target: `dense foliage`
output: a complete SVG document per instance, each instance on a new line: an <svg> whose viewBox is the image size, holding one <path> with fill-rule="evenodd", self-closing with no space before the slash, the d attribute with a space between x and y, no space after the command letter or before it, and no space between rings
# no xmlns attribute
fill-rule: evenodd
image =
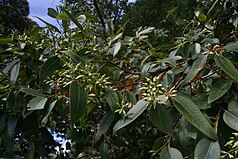
<svg viewBox="0 0 238 159"><path fill-rule="evenodd" d="M12 33L12 31L16 30L22 33L26 30L27 30L33 27L33 26L37 24L29 18L27 17L29 14L29 4L27 0L0 0L0 34L5 35Z"/></svg>
<svg viewBox="0 0 238 159"><path fill-rule="evenodd" d="M164 17L169 22L154 27L152 22L133 29L133 34L127 32L131 28L139 26L130 26L130 19L126 24L120 23L128 18L127 12L133 13L140 7L139 3L146 3L142 0L126 6L125 13L114 23L105 23L109 15L118 9L110 11L110 7L115 8L117 2L127 2L117 0L103 3L105 12L96 10L99 1L87 1L83 4L68 0L56 9L48 8L48 15L58 20L61 27L59 28L41 19L47 27L36 26L31 30L19 35L17 32L0 38L0 157L51 158L156 158L166 159L173 158L179 159L186 158L203 159L236 158L238 153L237 138L238 107L237 84L238 79L237 58L238 47L237 38L237 10L238 1L218 0L203 1L199 0L189 3L185 0L178 0L176 4L172 2L174 6L168 4L167 13L163 8ZM185 28L174 37L170 36L177 31L169 28L171 24ZM187 10L189 15L184 17L182 10ZM181 23L176 23L176 19Z"/></svg>

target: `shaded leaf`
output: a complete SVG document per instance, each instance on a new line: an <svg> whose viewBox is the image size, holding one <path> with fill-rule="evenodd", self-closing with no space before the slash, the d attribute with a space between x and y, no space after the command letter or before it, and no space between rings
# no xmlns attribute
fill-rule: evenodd
<svg viewBox="0 0 238 159"><path fill-rule="evenodd" d="M173 132L172 121L170 117L170 115L168 111L165 106L161 105L157 105L155 109L153 106L150 110L150 119L154 125L156 125L160 131L161 130L163 132L168 133L166 134L172 135Z"/></svg>
<svg viewBox="0 0 238 159"><path fill-rule="evenodd" d="M115 125L113 129L113 133L115 133L120 129L126 126L132 122L139 116L140 116L147 107L147 102L142 100L141 100L137 102L135 106L134 106L127 112L126 116L120 119Z"/></svg>
<svg viewBox="0 0 238 159"><path fill-rule="evenodd" d="M103 142L100 144L99 150L100 148L100 154L102 159L107 159L108 157L109 145L107 143Z"/></svg>
<svg viewBox="0 0 238 159"><path fill-rule="evenodd" d="M41 92L41 91L29 88L21 88L20 91L27 94L34 96L38 96L45 97L46 95Z"/></svg>
<svg viewBox="0 0 238 159"><path fill-rule="evenodd" d="M19 73L20 67L20 62L18 62L11 68L10 81L14 84L15 84Z"/></svg>
<svg viewBox="0 0 238 159"><path fill-rule="evenodd" d="M119 101L118 95L115 90L112 89L108 89L107 92L106 100L109 106L113 112L117 109Z"/></svg>
<svg viewBox="0 0 238 159"><path fill-rule="evenodd" d="M78 121L81 117L82 116L85 114L86 110L87 100L87 96L84 88L82 86L81 87L77 81L73 81L70 85L70 91L69 89L70 97L70 102L71 120L72 124L73 124Z"/></svg>
<svg viewBox="0 0 238 159"><path fill-rule="evenodd" d="M59 33L60 33L60 31L57 27L53 25L38 17L35 17L44 23L50 28L54 30Z"/></svg>
<svg viewBox="0 0 238 159"><path fill-rule="evenodd" d="M208 99L208 103L211 103L216 100L223 96L230 88L233 82L234 81L228 80L220 80L216 82L212 87L210 92L209 93Z"/></svg>
<svg viewBox="0 0 238 159"><path fill-rule="evenodd" d="M220 146L218 142L217 141L215 142L212 141L204 138L205 139L200 140L196 146L194 154L194 159L219 159L220 157Z"/></svg>
<svg viewBox="0 0 238 159"><path fill-rule="evenodd" d="M212 107L212 105L210 104L208 104L208 97L206 93L203 93L198 96L194 98L194 101L196 105L197 105L199 109L208 109Z"/></svg>
<svg viewBox="0 0 238 159"><path fill-rule="evenodd" d="M225 111L223 115L223 119L226 124L233 129L237 131L238 131L238 97L236 97L229 103L228 107L228 111Z"/></svg>
<svg viewBox="0 0 238 159"><path fill-rule="evenodd" d="M70 51L60 51L70 57L76 64L80 63L84 66L86 63L85 59L83 58L84 57L74 52Z"/></svg>
<svg viewBox="0 0 238 159"><path fill-rule="evenodd" d="M219 55L217 55L216 57L215 55L215 59L214 57L216 63L228 76L237 81L238 81L238 71L235 67L230 60L223 56Z"/></svg>
<svg viewBox="0 0 238 159"><path fill-rule="evenodd" d="M198 73L203 67L207 60L207 55L200 55L193 63L193 64L189 72L185 78L183 82L183 84L185 84L191 81Z"/></svg>
<svg viewBox="0 0 238 159"><path fill-rule="evenodd" d="M176 95L178 96L172 98L172 100L173 104L176 108L189 122L203 133L212 139L217 140L217 137L214 130L210 124L206 119L202 113L198 108L197 106L192 100L185 96L180 94Z"/></svg>
<svg viewBox="0 0 238 159"><path fill-rule="evenodd" d="M154 151L161 149L164 145L166 142L166 137L161 137L157 139L156 139L153 144L152 149L152 150L156 150Z"/></svg>
<svg viewBox="0 0 238 159"><path fill-rule="evenodd" d="M45 79L55 71L59 69L62 65L60 58L56 56L53 56L51 57L45 62L41 68L39 73L39 77L41 82Z"/></svg>
<svg viewBox="0 0 238 159"><path fill-rule="evenodd" d="M96 137L96 141L98 141L100 139L101 135L105 134L108 130L113 121L115 117L115 115L112 111L108 111L110 112L107 112L105 116L104 116L100 122L98 132L97 130Z"/></svg>
<svg viewBox="0 0 238 159"><path fill-rule="evenodd" d="M36 110L43 109L47 100L47 98L43 97L36 97L34 98L27 104L28 110Z"/></svg>
<svg viewBox="0 0 238 159"><path fill-rule="evenodd" d="M20 62L20 59L15 59L7 65L3 70L3 71L1 72L6 73L10 70L11 70L13 66Z"/></svg>
<svg viewBox="0 0 238 159"><path fill-rule="evenodd" d="M10 116L8 119L7 123L8 127L7 133L8 131L8 136L11 137L14 131L17 124L17 117L13 116Z"/></svg>
<svg viewBox="0 0 238 159"><path fill-rule="evenodd" d="M238 43L234 42L230 42L232 43L228 43L228 44L224 46L224 49L228 52L234 52L232 51L238 52Z"/></svg>
<svg viewBox="0 0 238 159"><path fill-rule="evenodd" d="M29 147L25 154L24 153L24 158L26 159L30 159L34 158L35 150L35 145L32 141L29 145Z"/></svg>
<svg viewBox="0 0 238 159"><path fill-rule="evenodd" d="M169 147L164 147L161 151L160 155L161 159L183 159L183 157L181 153L178 149L171 147L167 148Z"/></svg>

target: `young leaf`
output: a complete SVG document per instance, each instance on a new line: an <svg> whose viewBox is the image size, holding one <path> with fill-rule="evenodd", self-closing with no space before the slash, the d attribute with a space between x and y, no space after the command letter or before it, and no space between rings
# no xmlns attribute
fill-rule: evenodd
<svg viewBox="0 0 238 159"><path fill-rule="evenodd" d="M216 142L203 138L205 139L200 140L196 146L194 154L194 159L219 159L220 157L220 146L218 142L216 140Z"/></svg>
<svg viewBox="0 0 238 159"><path fill-rule="evenodd" d="M163 132L168 133L166 134L172 135L173 132L172 121L170 117L170 115L168 111L165 106L161 105L157 105L155 109L153 106L150 110L150 119L158 128L160 130Z"/></svg>
<svg viewBox="0 0 238 159"><path fill-rule="evenodd" d="M41 68L39 73L39 77L41 82L45 79L55 71L57 70L62 66L60 58L56 56L53 56L51 57L45 62Z"/></svg>
<svg viewBox="0 0 238 159"><path fill-rule="evenodd" d="M70 96L70 100L71 122L73 124L78 121L81 117L82 116L85 114L87 102L87 96L85 91L83 87L79 85L80 84L76 81L73 81L70 85L70 91L69 89Z"/></svg>
<svg viewBox="0 0 238 159"><path fill-rule="evenodd" d="M140 116L147 107L147 102L142 100L141 100L137 102L135 106L134 106L127 112L126 116L119 120L115 125L113 129L113 134L117 132L120 129L126 126L132 122L139 116Z"/></svg>
<svg viewBox="0 0 238 159"><path fill-rule="evenodd" d="M211 103L216 100L223 96L230 88L233 82L234 81L228 80L219 80L219 81L215 83L212 87L211 91L209 93L208 100L208 104Z"/></svg>
<svg viewBox="0 0 238 159"><path fill-rule="evenodd" d="M223 56L219 55L217 55L216 57L215 55L215 59L214 57L216 63L228 76L237 81L238 81L238 71L235 67L230 60Z"/></svg>
<svg viewBox="0 0 238 159"><path fill-rule="evenodd" d="M47 98L43 97L36 97L34 98L27 104L28 110L36 110L43 109L47 100Z"/></svg>
<svg viewBox="0 0 238 159"><path fill-rule="evenodd" d="M212 127L203 115L201 111L198 108L198 107L192 100L185 96L180 94L176 95L178 96L172 98L172 102L173 104L180 113L194 126L203 133L212 139L217 140L217 137L213 128Z"/></svg>
<svg viewBox="0 0 238 159"><path fill-rule="evenodd" d="M29 88L21 88L20 91L27 94L34 96L38 96L45 97L46 95L41 92L41 91Z"/></svg>
<svg viewBox="0 0 238 159"><path fill-rule="evenodd" d="M191 81L198 73L203 67L207 60L207 55L200 55L193 63L193 64L189 72L185 78L183 82L183 84L185 84Z"/></svg>
<svg viewBox="0 0 238 159"><path fill-rule="evenodd" d="M96 141L98 141L100 139L101 135L105 134L108 130L114 119L115 118L115 114L111 111L109 111L102 119L100 122L99 128L96 134Z"/></svg>
<svg viewBox="0 0 238 159"><path fill-rule="evenodd" d="M238 131L238 98L236 97L229 103L228 110L229 111L225 111L223 115L223 119L226 124L233 129L237 131Z"/></svg>

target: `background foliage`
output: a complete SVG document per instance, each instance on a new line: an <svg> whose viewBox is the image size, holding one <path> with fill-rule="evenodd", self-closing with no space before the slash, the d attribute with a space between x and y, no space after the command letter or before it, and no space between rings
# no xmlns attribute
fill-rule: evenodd
<svg viewBox="0 0 238 159"><path fill-rule="evenodd" d="M49 8L48 15L56 19L60 25L59 28L39 18L47 27L35 26L21 33L17 32L8 35L2 34L0 40L0 88L0 156L10 158L18 157L33 158L132 158L159 158L163 159L176 158L212 159L237 157L237 130L238 112L237 83L238 79L237 60L238 45L236 40L237 30L237 1L219 0L205 1L201 0L193 1L180 0L167 2L138 0L134 3L116 0L110 1L76 1L66 0L57 9Z"/></svg>

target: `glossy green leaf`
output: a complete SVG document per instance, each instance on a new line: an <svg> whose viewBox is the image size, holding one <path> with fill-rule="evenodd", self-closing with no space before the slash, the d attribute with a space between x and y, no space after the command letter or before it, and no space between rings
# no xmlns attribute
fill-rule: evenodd
<svg viewBox="0 0 238 159"><path fill-rule="evenodd" d="M217 55L216 57L215 55L215 59L214 57L216 63L228 76L237 81L238 81L238 71L235 67L230 60L223 56L219 55Z"/></svg>
<svg viewBox="0 0 238 159"><path fill-rule="evenodd" d="M69 89L70 96L70 100L71 122L73 124L78 121L81 117L82 116L84 115L86 111L87 101L87 95L84 88L82 86L81 87L77 81L73 81L70 85L70 91Z"/></svg>
<svg viewBox="0 0 238 159"><path fill-rule="evenodd" d="M46 124L48 121L48 117L53 109L57 102L57 100L56 100L52 102L49 107L46 114L42 120L41 124L43 125L47 125Z"/></svg>
<svg viewBox="0 0 238 159"><path fill-rule="evenodd" d="M163 159L183 159L183 157L181 153L178 149L171 147L165 147L161 150L160 154L160 158Z"/></svg>
<svg viewBox="0 0 238 159"><path fill-rule="evenodd" d="M152 149L152 150L156 150L154 151L161 149L164 145L166 142L166 137L161 137L157 139L156 139L153 144Z"/></svg>
<svg viewBox="0 0 238 159"><path fill-rule="evenodd" d="M233 129L237 131L238 131L238 97L236 97L229 103L228 107L228 111L225 111L223 115L223 119L226 124Z"/></svg>
<svg viewBox="0 0 238 159"><path fill-rule="evenodd" d="M150 119L154 125L156 125L160 131L161 130L163 132L168 133L166 134L172 135L173 132L172 121L170 117L170 115L168 111L165 106L161 105L157 105L155 109L153 106L150 110Z"/></svg>
<svg viewBox="0 0 238 159"><path fill-rule="evenodd" d="M43 109L47 100L47 98L43 97L36 97L32 99L27 105L28 110L36 110Z"/></svg>
<svg viewBox="0 0 238 159"><path fill-rule="evenodd" d="M110 112L107 112L100 122L98 132L97 130L96 137L96 141L98 141L100 139L101 135L105 134L108 130L113 121L115 117L115 115L112 111L108 111Z"/></svg>
<svg viewBox="0 0 238 159"><path fill-rule="evenodd" d="M194 159L219 159L220 157L220 146L218 142L216 140L216 142L209 140L205 138L201 140L200 140L196 146L194 154Z"/></svg>
<svg viewBox="0 0 238 159"><path fill-rule="evenodd" d="M34 96L38 96L45 97L46 95L41 92L41 91L29 88L21 88L20 91L27 94Z"/></svg>
<svg viewBox="0 0 238 159"><path fill-rule="evenodd" d="M135 94L134 95L131 91L127 91L126 94L126 101L133 104L134 106L137 102L137 100Z"/></svg>
<svg viewBox="0 0 238 159"><path fill-rule="evenodd" d="M212 139L217 140L217 137L214 130L210 124L206 119L202 113L199 109L197 105L190 99L186 96L181 94L176 95L178 96L172 98L172 102L173 104L180 113L194 126L203 133Z"/></svg>
<svg viewBox="0 0 238 159"><path fill-rule="evenodd" d="M20 62L18 62L11 68L10 81L14 84L15 84L19 73L20 67Z"/></svg>
<svg viewBox="0 0 238 159"><path fill-rule="evenodd" d="M216 82L212 87L210 92L209 93L208 99L208 103L211 103L216 100L223 96L230 88L233 82L234 81L228 80L220 80Z"/></svg>
<svg viewBox="0 0 238 159"><path fill-rule="evenodd" d="M147 107L147 102L142 100L141 100L137 102L135 106L134 106L127 112L126 116L120 119L115 125L113 129L113 133L115 133L120 129L126 126L131 123L138 117L142 114Z"/></svg>
<svg viewBox="0 0 238 159"><path fill-rule="evenodd" d="M35 145L32 141L29 145L29 147L25 154L24 153L24 158L26 159L30 159L34 158L35 150Z"/></svg>
<svg viewBox="0 0 238 159"><path fill-rule="evenodd" d="M53 56L51 57L45 62L41 68L39 73L39 77L41 82L49 76L55 71L59 69L62 65L60 58L56 56Z"/></svg>
<svg viewBox="0 0 238 159"><path fill-rule="evenodd" d="M228 52L234 52L232 51L237 52L238 52L238 43L234 42L230 42L232 43L228 43L228 44L224 46L224 49Z"/></svg>
<svg viewBox="0 0 238 159"><path fill-rule="evenodd" d="M208 109L212 107L212 105L210 104L208 104L208 97L206 93L203 93L201 94L193 99L193 100L200 110L201 109Z"/></svg>
<svg viewBox="0 0 238 159"><path fill-rule="evenodd" d="M14 110L16 108L17 104L17 97L15 93L11 92L10 93L7 98L6 105L6 110L9 111Z"/></svg>
<svg viewBox="0 0 238 159"><path fill-rule="evenodd" d="M201 13L198 17L199 21L204 22L207 20L207 16L205 14Z"/></svg>
<svg viewBox="0 0 238 159"><path fill-rule="evenodd" d="M192 79L193 81L193 79L203 67L207 60L207 55L200 55L193 63L193 64L189 72L185 78L183 82L183 84L185 84L191 81Z"/></svg>
<svg viewBox="0 0 238 159"><path fill-rule="evenodd" d="M47 13L50 17L55 18L57 17L58 13L54 8L48 8L48 13Z"/></svg>
<svg viewBox="0 0 238 159"><path fill-rule="evenodd" d="M57 16L57 19L60 20L67 20L69 18L67 14L65 12L61 12L63 13L59 13Z"/></svg>
<svg viewBox="0 0 238 159"><path fill-rule="evenodd" d="M109 145L107 143L103 142L100 144L99 151L100 149L100 154L102 159L108 159L108 157Z"/></svg>
<svg viewBox="0 0 238 159"><path fill-rule="evenodd" d="M13 66L20 62L20 59L15 59L7 65L2 71L3 73L7 73L10 69L11 70Z"/></svg>

